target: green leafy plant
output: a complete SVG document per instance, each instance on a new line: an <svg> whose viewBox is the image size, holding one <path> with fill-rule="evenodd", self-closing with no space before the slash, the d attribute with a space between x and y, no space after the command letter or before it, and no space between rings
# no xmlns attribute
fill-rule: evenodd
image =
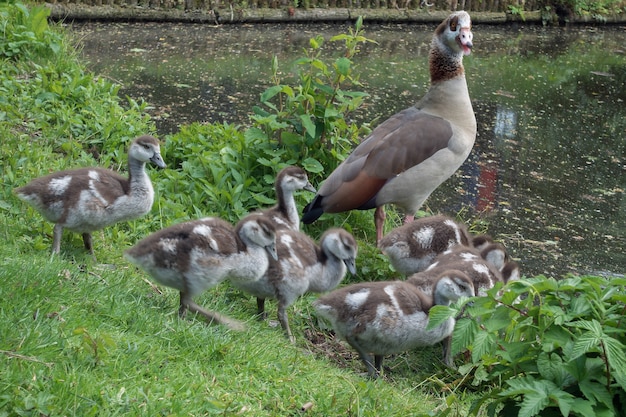
<svg viewBox="0 0 626 417"><path fill-rule="evenodd" d="M20 3L0 5L0 33L0 57L15 59L19 57L30 59L36 59L42 57L48 57L59 52L62 47L62 39L59 34L49 31L47 19L51 12L46 6L34 6L30 8Z"/></svg>
<svg viewBox="0 0 626 417"><path fill-rule="evenodd" d="M278 60L274 58L272 66L272 85L260 96L261 106L254 106L253 126L245 130L227 123L208 125L196 123L181 127L179 132L167 138L165 148L168 163L172 169L164 173L166 179L159 182L157 186L161 193L168 196L166 211L180 213L177 218L195 217L210 214L235 222L249 211L275 202L273 186L276 173L285 165L299 165L311 175L332 170L353 146L361 132L357 124L349 124L349 116L363 103L366 93L346 90L347 86L360 85L351 60L359 50L360 44L371 41L363 36L362 19L358 19L354 30L333 37L330 42L344 42L344 47L340 57L327 64L322 57L323 40L320 36L310 39L310 49L295 64L299 71L294 87L282 82L279 76Z"/></svg>
<svg viewBox="0 0 626 417"><path fill-rule="evenodd" d="M555 19L554 14L562 14L567 19L575 15L585 17L591 17L595 20L602 21L606 21L607 16L617 13L623 13L626 9L622 0L603 0L599 1L591 0L547 0L539 3L544 6L540 8L542 11L542 19L545 23Z"/></svg>
<svg viewBox="0 0 626 417"><path fill-rule="evenodd" d="M179 132L166 138L165 151L170 169L163 173L164 178L157 186L161 193L168 196L167 212L182 213L174 217L191 218L209 214L216 215L232 222L236 221L250 210L259 206L268 205L275 203L272 186L276 170L297 161L283 159L284 151L277 149L267 149L257 138L248 136L238 126L227 124L202 124L196 123L181 127Z"/></svg>
<svg viewBox="0 0 626 417"><path fill-rule="evenodd" d="M373 41L364 36L362 18L359 18L349 33L336 35L329 42L343 42L343 49L341 55L330 63L321 58L325 41L320 35L310 39L309 49L305 51L305 57L298 59L295 63L297 70L297 85L293 87L282 82L277 57L274 58L272 66L272 86L265 90L260 97L261 105L253 108L254 114L252 118L254 125L246 134L280 144L287 152L286 157L305 162L305 167L309 172L318 173L322 171L322 167L332 170L345 156L363 132L357 125L349 123L351 114L361 106L367 93L348 90L354 86L360 86L358 74L355 73L352 59L359 51L361 44Z"/></svg>
<svg viewBox="0 0 626 417"><path fill-rule="evenodd" d="M115 348L115 343L112 337L107 334L102 334L94 336L84 327L74 328L73 335L81 337L81 349L92 355L94 363L98 363L108 354L108 350Z"/></svg>
<svg viewBox="0 0 626 417"><path fill-rule="evenodd" d="M51 31L48 23L49 9L43 6L27 7L20 3L0 3L0 76L4 81L0 87L0 119L22 119L21 129L12 128L4 138L8 141L13 141L25 132L30 132L29 139L52 145L53 151L75 160L90 154L94 156L120 154L99 162L103 164L125 164L126 144L134 137L154 130L145 111L146 105L128 99L128 109L124 108L117 94L120 86L86 71L84 67L76 64L78 51L63 35L63 30Z"/></svg>
<svg viewBox="0 0 626 417"><path fill-rule="evenodd" d="M521 417L560 415L567 416L623 416L626 403L626 323L624 319L626 298L624 278L582 277L572 276L559 280L541 276L512 282L503 288L499 286L489 291L487 296L474 299L473 304L467 307L466 316L458 320L453 339L453 352L457 353L469 349L470 362L458 369L472 384L488 390L472 407L470 415L477 415L486 406L488 416L502 416L517 415Z"/></svg>

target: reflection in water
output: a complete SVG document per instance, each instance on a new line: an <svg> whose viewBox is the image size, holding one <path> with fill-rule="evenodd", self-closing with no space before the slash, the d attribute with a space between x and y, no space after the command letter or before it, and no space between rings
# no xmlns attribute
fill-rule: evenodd
<svg viewBox="0 0 626 417"><path fill-rule="evenodd" d="M468 82L477 118L479 132L475 149L461 171L433 194L427 203L429 210L452 213L469 208L489 222L489 232L504 241L527 275L599 272L622 275L626 270L626 200L623 195L626 184L626 59L623 48L626 41L624 28L572 28L500 27L475 26L475 52L465 60ZM292 61L301 55L310 38L321 33L325 38L346 31L349 25L323 26L256 25L222 26L167 24L89 24L72 27L84 43L84 54L93 70L123 84L122 93L149 101L160 133L176 132L178 125L199 121L249 124L248 113L269 83L270 59L277 54L285 80L293 75ZM415 102L424 93L428 84L426 58L433 26L397 25L366 26L366 35L378 43L365 45L355 61L365 91L370 94L366 107L354 117L358 121L381 120Z"/></svg>

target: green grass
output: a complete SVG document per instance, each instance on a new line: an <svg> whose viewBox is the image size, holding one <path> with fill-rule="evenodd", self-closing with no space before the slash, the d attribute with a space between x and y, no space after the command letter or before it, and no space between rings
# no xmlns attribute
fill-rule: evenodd
<svg viewBox="0 0 626 417"><path fill-rule="evenodd" d="M248 322L246 332L232 332L220 326L209 326L195 316L180 320L177 314L178 295L167 288L158 292L145 280L145 276L125 262L114 242L96 245L97 253L106 253L108 265L77 261L81 256L62 250L61 256L51 257L47 248L20 253L14 239L12 225L3 221L0 278L0 366L3 376L0 382L0 415L202 415L211 414L269 416L297 414L304 403L313 402L309 415L414 415L431 411L442 402L437 395L427 392L436 388L435 378L423 387L424 380L442 373L438 361L439 347L423 352L424 364L414 364L416 353L409 353L389 360L390 371L387 378L371 381L362 376L363 366L348 348L339 345L343 360L325 355L333 346L314 345L305 338L305 332L316 324L310 315L310 297L302 299L291 308L290 315L298 341L295 346L290 344L279 328L253 319L255 301L224 284L205 293L198 301L205 306ZM270 314L275 315L275 306L270 304ZM73 244L64 238L64 247Z"/></svg>

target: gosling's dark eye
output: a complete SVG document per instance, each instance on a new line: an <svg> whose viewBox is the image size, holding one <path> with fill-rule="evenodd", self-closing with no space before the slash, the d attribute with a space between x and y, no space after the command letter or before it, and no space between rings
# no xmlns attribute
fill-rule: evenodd
<svg viewBox="0 0 626 417"><path fill-rule="evenodd" d="M142 144L143 148L147 150L150 148L149 145L145 144Z"/></svg>

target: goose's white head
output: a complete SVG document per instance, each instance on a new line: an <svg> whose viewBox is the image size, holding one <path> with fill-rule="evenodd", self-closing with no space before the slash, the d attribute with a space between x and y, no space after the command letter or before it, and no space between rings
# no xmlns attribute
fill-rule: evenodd
<svg viewBox="0 0 626 417"><path fill-rule="evenodd" d="M471 31L471 19L469 14L463 10L450 15L436 30L436 34L446 46L448 48L456 53L461 53L464 55L469 55L473 46L473 35Z"/></svg>

